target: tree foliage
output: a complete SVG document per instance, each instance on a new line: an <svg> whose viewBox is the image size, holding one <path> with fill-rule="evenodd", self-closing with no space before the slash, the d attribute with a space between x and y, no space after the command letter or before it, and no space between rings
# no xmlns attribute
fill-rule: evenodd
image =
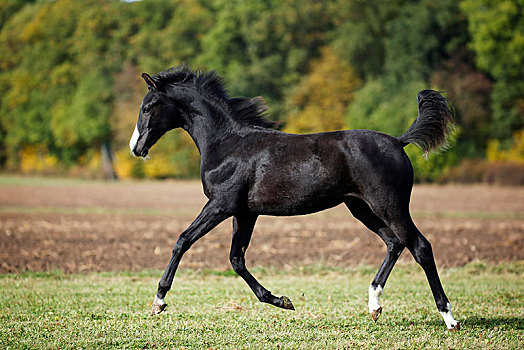
<svg viewBox="0 0 524 350"><path fill-rule="evenodd" d="M100 158L100 147L110 145L115 149L117 171L121 176L185 177L198 175L198 152L183 132L172 132L162 138L152 151L152 162L140 162L128 157L127 142L134 127L140 102L147 90L139 77L141 72L154 73L185 62L193 66L215 70L224 77L233 96L264 96L271 108L271 118L283 121L286 131L313 132L350 128L374 129L398 136L403 133L416 116L416 95L419 89L430 88L445 90L455 109L460 128L453 151L424 162L415 147L408 150L421 179L432 180L465 157L484 157L496 147L501 152L515 144L513 135L522 129L524 116L524 25L522 0L461 0L368 1L358 0L227 1L223 0L147 0L132 2L110 0L0 1L0 167L35 172L53 168L61 172L77 167L91 168Z"/></svg>
<svg viewBox="0 0 524 350"><path fill-rule="evenodd" d="M493 112L493 122L491 126L495 137L502 139L509 140L513 131L521 129L524 125L524 0L516 0L490 1L486 0L466 0L460 5L467 17L472 40L469 42L469 46L476 54L477 66L494 78L495 82L491 98L491 105Z"/></svg>
<svg viewBox="0 0 524 350"><path fill-rule="evenodd" d="M356 76L352 67L337 56L332 48L327 47L322 50L321 57L312 61L310 73L297 86L296 92L289 99L289 116L285 131L296 133L321 132L327 131L340 130L345 127L344 118L346 109L353 97L354 92L361 84L360 79Z"/></svg>

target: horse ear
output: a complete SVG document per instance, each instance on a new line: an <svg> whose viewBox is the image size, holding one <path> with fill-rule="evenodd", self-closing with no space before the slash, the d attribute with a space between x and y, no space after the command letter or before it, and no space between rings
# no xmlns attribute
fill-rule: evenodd
<svg viewBox="0 0 524 350"><path fill-rule="evenodd" d="M141 76L143 78L147 85L149 90L153 91L157 91L158 89L158 88L156 83L151 76L146 73L142 73Z"/></svg>

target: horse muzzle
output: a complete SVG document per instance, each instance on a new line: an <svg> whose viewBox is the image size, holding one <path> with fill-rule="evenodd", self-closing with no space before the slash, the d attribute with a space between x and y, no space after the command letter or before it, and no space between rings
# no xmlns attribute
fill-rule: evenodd
<svg viewBox="0 0 524 350"><path fill-rule="evenodd" d="M131 151L132 155L136 157L146 157L148 154L148 149L145 147L141 149L143 150L139 150L136 148L132 150Z"/></svg>
<svg viewBox="0 0 524 350"><path fill-rule="evenodd" d="M129 143L130 149L133 156L138 157L146 157L148 153L149 150L145 143L148 138L148 133L150 132L146 131L144 134L140 134L137 127L136 126Z"/></svg>

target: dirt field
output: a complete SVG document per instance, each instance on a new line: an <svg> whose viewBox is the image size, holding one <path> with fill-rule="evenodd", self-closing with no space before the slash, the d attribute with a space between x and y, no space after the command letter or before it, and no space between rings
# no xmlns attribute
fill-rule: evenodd
<svg viewBox="0 0 524 350"><path fill-rule="evenodd" d="M164 269L169 259L172 248L178 236L191 222L205 202L199 182L126 182L114 183L27 179L12 179L0 178L0 273L24 271L60 269L69 272L120 270ZM500 188L481 185L469 186L415 186L411 206L415 223L432 243L438 266L459 266L475 260L482 260L494 263L524 259L524 188ZM385 254L385 247L381 240L353 218L344 206L309 216L280 218L260 217L246 258L249 267L282 267L320 263L332 266L349 266L367 264L378 267ZM231 220L227 220L195 244L182 260L181 268L194 268L227 269L231 231ZM412 261L410 254L404 251L401 260Z"/></svg>

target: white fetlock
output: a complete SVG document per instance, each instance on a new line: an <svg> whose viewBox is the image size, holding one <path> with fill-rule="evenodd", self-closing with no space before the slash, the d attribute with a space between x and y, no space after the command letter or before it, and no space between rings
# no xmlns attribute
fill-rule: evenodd
<svg viewBox="0 0 524 350"><path fill-rule="evenodd" d="M458 331L460 328L460 324L453 318L451 310L451 306L449 302L448 301L447 306L448 311L442 312L443 311L440 312L446 324L448 331L452 332L454 331Z"/></svg>
<svg viewBox="0 0 524 350"><path fill-rule="evenodd" d="M158 296L155 296L152 306L152 314L155 315L159 314L165 309L167 305L162 298L158 298Z"/></svg>
<svg viewBox="0 0 524 350"><path fill-rule="evenodd" d="M381 286L374 287L370 284L369 291L369 295L368 304L369 312L371 315L374 321L376 322L381 313L382 309L379 302L379 298L382 293L383 290Z"/></svg>
<svg viewBox="0 0 524 350"><path fill-rule="evenodd" d="M164 299L158 298L158 296L155 296L153 303L153 305L163 305L165 304Z"/></svg>

